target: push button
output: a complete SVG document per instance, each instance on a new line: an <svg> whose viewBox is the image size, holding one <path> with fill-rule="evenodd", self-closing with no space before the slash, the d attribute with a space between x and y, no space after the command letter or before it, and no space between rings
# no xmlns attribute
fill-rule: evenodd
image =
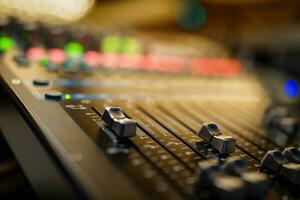
<svg viewBox="0 0 300 200"><path fill-rule="evenodd" d="M136 121L128 118L126 117L120 107L106 107L103 113L102 119L106 124L118 137L123 138L131 137L135 135L136 133Z"/></svg>
<svg viewBox="0 0 300 200"><path fill-rule="evenodd" d="M236 139L230 136L225 136L219 135L221 136L214 136L211 142L211 145L221 153L224 154L228 154L234 152L235 148Z"/></svg>
<svg viewBox="0 0 300 200"><path fill-rule="evenodd" d="M216 124L212 123L204 123L202 127L198 133L199 136L208 143L212 143L211 142L214 136L217 136L221 134Z"/></svg>
<svg viewBox="0 0 300 200"><path fill-rule="evenodd" d="M46 100L53 100L57 101L62 100L63 96L63 93L58 91L49 91L44 94Z"/></svg>
<svg viewBox="0 0 300 200"><path fill-rule="evenodd" d="M289 148L285 148L283 152L284 157L290 161L296 163L300 163L300 151L297 149L293 147L287 147Z"/></svg>
<svg viewBox="0 0 300 200"><path fill-rule="evenodd" d="M45 79L34 79L33 81L33 85L38 86L45 86L49 85L49 80Z"/></svg>
<svg viewBox="0 0 300 200"><path fill-rule="evenodd" d="M284 158L283 153L277 150L272 150L274 151L268 151L264 157L263 158L261 162L263 165L269 168L274 171L279 173L281 168L283 164L287 163L287 160Z"/></svg>

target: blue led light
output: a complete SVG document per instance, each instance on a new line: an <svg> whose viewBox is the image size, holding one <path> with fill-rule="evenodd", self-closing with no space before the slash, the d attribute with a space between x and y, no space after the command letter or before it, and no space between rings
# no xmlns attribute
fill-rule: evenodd
<svg viewBox="0 0 300 200"><path fill-rule="evenodd" d="M284 89L284 94L288 97L292 98L297 96L298 94L299 88L298 84L296 80L287 80L284 82L283 91Z"/></svg>

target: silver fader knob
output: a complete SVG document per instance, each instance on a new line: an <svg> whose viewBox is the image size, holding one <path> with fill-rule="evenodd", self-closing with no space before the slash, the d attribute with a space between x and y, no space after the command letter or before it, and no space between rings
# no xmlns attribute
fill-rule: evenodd
<svg viewBox="0 0 300 200"><path fill-rule="evenodd" d="M290 163L286 164L284 164L281 169L280 174L287 179L293 183L299 186L300 184L300 164Z"/></svg>
<svg viewBox="0 0 300 200"><path fill-rule="evenodd" d="M220 152L220 153L225 154L233 153L235 149L236 139L230 136L223 136L219 135L221 136L214 136L211 142L211 145Z"/></svg>
<svg viewBox="0 0 300 200"><path fill-rule="evenodd" d="M270 186L270 182L266 174L253 171L249 172L245 172L241 175L241 179L245 182L251 197L253 198L251 199L263 199L264 196L268 193Z"/></svg>
<svg viewBox="0 0 300 200"><path fill-rule="evenodd" d="M120 107L106 107L103 113L102 119L106 124L118 137L123 138L131 137L135 135L136 133L136 121L128 118L126 117Z"/></svg>
<svg viewBox="0 0 300 200"><path fill-rule="evenodd" d="M283 152L284 157L290 161L296 163L300 163L300 151L294 147L287 147L289 148L285 148Z"/></svg>
<svg viewBox="0 0 300 200"><path fill-rule="evenodd" d="M217 136L221 134L219 129L218 128L216 124L212 123L204 123L202 127L198 133L199 136L208 143L212 143L211 142L214 136Z"/></svg>
<svg viewBox="0 0 300 200"><path fill-rule="evenodd" d="M287 163L287 160L284 158L283 153L277 150L272 150L274 151L268 151L261 161L262 164L267 167L276 172L279 172L283 164Z"/></svg>

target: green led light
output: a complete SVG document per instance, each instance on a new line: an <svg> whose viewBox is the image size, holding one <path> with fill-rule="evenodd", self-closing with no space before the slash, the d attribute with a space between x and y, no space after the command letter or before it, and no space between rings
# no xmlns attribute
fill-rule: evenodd
<svg viewBox="0 0 300 200"><path fill-rule="evenodd" d="M13 48L15 44L13 40L10 38L6 36L2 36L1 38L0 36L0 51L6 51Z"/></svg>
<svg viewBox="0 0 300 200"><path fill-rule="evenodd" d="M49 64L49 60L47 58L43 58L40 60L40 64L44 66L48 65Z"/></svg>
<svg viewBox="0 0 300 200"><path fill-rule="evenodd" d="M117 53L120 51L122 43L122 40L117 36L111 35L107 35L109 36L105 36L100 43L100 49L102 52Z"/></svg>
<svg viewBox="0 0 300 200"><path fill-rule="evenodd" d="M71 43L67 43L64 47L64 50L69 57L77 57L82 55L83 53L83 48L79 43L75 42L69 42Z"/></svg>
<svg viewBox="0 0 300 200"><path fill-rule="evenodd" d="M69 94L65 94L64 97L64 99L69 100L70 100L72 96Z"/></svg>
<svg viewBox="0 0 300 200"><path fill-rule="evenodd" d="M139 43L135 38L131 37L125 37L122 42L122 45L121 50L123 53L132 54L137 54L141 52L141 47Z"/></svg>

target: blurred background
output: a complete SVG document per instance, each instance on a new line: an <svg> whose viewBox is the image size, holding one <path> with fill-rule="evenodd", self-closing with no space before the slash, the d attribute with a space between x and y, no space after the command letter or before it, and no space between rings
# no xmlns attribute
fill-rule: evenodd
<svg viewBox="0 0 300 200"><path fill-rule="evenodd" d="M22 22L39 21L45 24L71 26L78 30L87 30L91 32L102 32L140 35L144 38L154 37L157 43L152 43L147 48L152 52L171 54L189 54L204 55L213 54L217 56L224 53L224 47L229 50L230 54L245 60L249 66L259 63L276 66L280 68L294 72L298 72L300 40L300 22L300 2L293 0L97 0L54 0L50 1L38 0L25 1L21 0L0 0L0 16L13 16Z"/></svg>

